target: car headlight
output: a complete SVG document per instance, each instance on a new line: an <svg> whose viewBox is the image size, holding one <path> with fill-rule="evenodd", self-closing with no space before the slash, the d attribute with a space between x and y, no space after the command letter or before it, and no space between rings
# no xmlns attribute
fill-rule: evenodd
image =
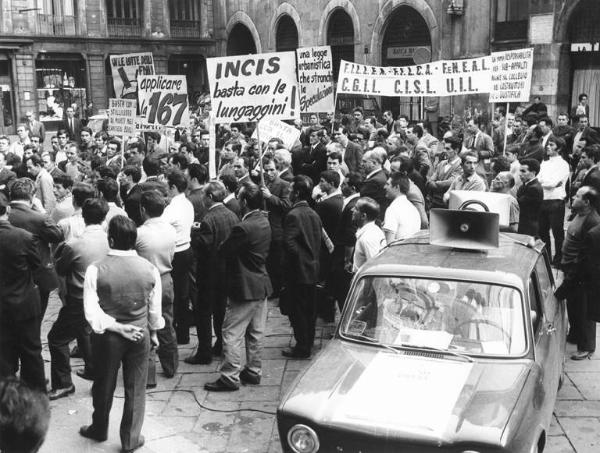
<svg viewBox="0 0 600 453"><path fill-rule="evenodd" d="M319 449L320 446L317 434L314 430L307 426L302 424L296 424L288 431L287 440L289 445L295 453L316 453Z"/></svg>
<svg viewBox="0 0 600 453"><path fill-rule="evenodd" d="M472 450L467 450L465 451L461 452L463 453L479 453L478 451Z"/></svg>

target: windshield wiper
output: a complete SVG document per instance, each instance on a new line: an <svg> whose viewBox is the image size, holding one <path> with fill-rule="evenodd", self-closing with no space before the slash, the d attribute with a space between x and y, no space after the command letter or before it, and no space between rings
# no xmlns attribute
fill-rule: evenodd
<svg viewBox="0 0 600 453"><path fill-rule="evenodd" d="M388 345L380 342L380 341L375 339L371 337L366 336L362 334L354 334L344 333L343 335L349 338L354 339L363 340L376 345L380 346L397 354L403 354L399 350L394 347Z"/></svg>
<svg viewBox="0 0 600 453"><path fill-rule="evenodd" d="M402 343L398 346L404 347L410 349L418 349L436 352L443 354L448 354L460 358L464 359L471 363L474 362L473 358L465 354L455 351L446 349L442 349L429 346L425 346L409 344Z"/></svg>

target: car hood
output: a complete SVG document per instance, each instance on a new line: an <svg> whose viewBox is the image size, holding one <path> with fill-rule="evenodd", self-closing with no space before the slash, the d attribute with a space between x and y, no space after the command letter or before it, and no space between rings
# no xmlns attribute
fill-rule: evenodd
<svg viewBox="0 0 600 453"><path fill-rule="evenodd" d="M280 414L305 418L320 426L397 439L409 438L415 441L441 445L464 441L501 445L502 434L518 399L531 366L529 360L477 359L472 362L428 352L402 351L398 354L372 346L337 340L332 341L291 388L279 408Z"/></svg>

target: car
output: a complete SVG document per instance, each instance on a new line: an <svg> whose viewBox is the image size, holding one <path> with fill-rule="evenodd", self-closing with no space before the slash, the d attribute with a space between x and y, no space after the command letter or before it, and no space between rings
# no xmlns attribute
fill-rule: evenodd
<svg viewBox="0 0 600 453"><path fill-rule="evenodd" d="M468 221L455 221L462 211L449 211L453 225L441 227L433 209L430 230L391 244L360 268L355 275L334 337L296 379L282 399L277 409L277 423L283 451L298 453L332 452L481 453L485 452L530 453L544 450L557 394L563 378L567 325L565 303L554 296L555 282L543 242L524 235L498 232L498 215L492 235L478 230L478 213L468 212ZM470 231L474 236L455 241L453 235Z"/></svg>

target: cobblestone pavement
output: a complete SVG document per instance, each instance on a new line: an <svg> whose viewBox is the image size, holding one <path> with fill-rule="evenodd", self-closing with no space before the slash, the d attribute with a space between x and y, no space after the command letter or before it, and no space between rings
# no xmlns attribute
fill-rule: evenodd
<svg viewBox="0 0 600 453"><path fill-rule="evenodd" d="M243 386L238 392L224 393L208 393L203 388L204 383L216 379L219 362L204 366L184 364L183 359L192 352L195 338L190 345L179 347L180 363L179 373L171 380L158 375L158 388L148 391L145 422L143 432L147 444L138 451L142 453L159 452L180 453L201 452L245 452L268 453L281 451L274 413L281 395L302 369L311 362L304 360L290 360L282 358L280 351L292 341L288 319L280 315L275 303L269 302L267 337L265 341L263 379L260 386ZM556 405L554 421L551 427L545 453L598 453L600 449L600 355L592 360L577 362L567 359L567 378ZM108 441L97 443L80 437L77 432L80 426L91 422L92 405L90 392L91 383L72 375L76 390L74 395L51 403L52 415L50 429L41 453L72 452L117 452L120 448L118 430L122 407L123 387L119 381L111 417L111 423ZM61 303L53 297L43 326L44 338L57 314ZM333 325L317 325L317 350L323 346L333 331ZM49 377L49 354L45 346L44 354ZM74 370L82 367L82 361L73 359ZM252 408L266 413L247 410Z"/></svg>

